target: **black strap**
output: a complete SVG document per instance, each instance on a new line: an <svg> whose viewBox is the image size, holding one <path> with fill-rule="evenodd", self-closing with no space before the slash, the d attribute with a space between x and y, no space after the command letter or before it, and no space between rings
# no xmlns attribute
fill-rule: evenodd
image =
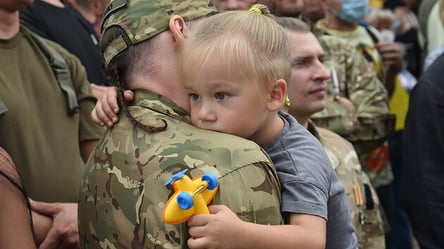
<svg viewBox="0 0 444 249"><path fill-rule="evenodd" d="M370 187L368 184L364 184L364 192L366 199L366 208L367 210L371 210L375 208L375 204L373 198Z"/></svg>
<svg viewBox="0 0 444 249"><path fill-rule="evenodd" d="M31 32L28 33L32 36L42 51L47 57L59 84L66 97L67 101L68 109L68 114L72 115L77 112L80 108L77 101L77 97L72 83L70 70L65 60L59 52L57 52L52 46L48 45L47 41Z"/></svg>
<svg viewBox="0 0 444 249"><path fill-rule="evenodd" d="M377 44L379 41L379 39L374 32L371 31L370 26L368 23L362 20L360 22L359 20L359 25L365 28L367 32L371 38L374 43Z"/></svg>

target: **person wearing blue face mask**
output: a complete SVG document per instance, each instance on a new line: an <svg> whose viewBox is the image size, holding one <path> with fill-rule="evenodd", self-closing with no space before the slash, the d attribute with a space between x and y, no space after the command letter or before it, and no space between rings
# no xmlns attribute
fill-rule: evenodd
<svg viewBox="0 0 444 249"><path fill-rule="evenodd" d="M393 91L395 80L402 67L402 57L399 45L393 42L378 42L381 41L379 32L373 27L367 24L363 24L363 19L367 16L369 9L369 0L322 0L321 3L324 13L324 19L319 20L315 25L328 34L344 38L355 45L374 66L379 78L384 82L389 93Z"/></svg>
<svg viewBox="0 0 444 249"><path fill-rule="evenodd" d="M341 10L338 14L336 11L335 15L339 17L342 20L349 23L357 23L365 17L368 13L368 7L369 5L368 0L341 0L343 1L338 1L336 2L341 2ZM336 10L332 9L330 10L334 11Z"/></svg>

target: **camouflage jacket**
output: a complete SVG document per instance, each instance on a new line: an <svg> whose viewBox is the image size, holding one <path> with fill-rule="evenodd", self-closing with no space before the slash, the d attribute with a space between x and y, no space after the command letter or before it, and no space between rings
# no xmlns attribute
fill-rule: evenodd
<svg viewBox="0 0 444 249"><path fill-rule="evenodd" d="M323 128L317 127L311 122L309 122L308 130L321 142L339 179L344 186L349 202L350 209L352 217L352 221L358 240L358 245L360 249L385 249L384 228L384 223L379 200L377 195L370 181L368 176L362 169L357 155L351 143L335 133Z"/></svg>
<svg viewBox="0 0 444 249"><path fill-rule="evenodd" d="M263 224L283 224L280 212L280 190L278 178L269 158L259 146L248 140L226 134L197 129L190 124L190 118L184 110L165 98L139 89L135 93L135 100L129 110L135 119L142 123L160 127L167 125L164 131L149 133L135 127L125 116L121 114L119 123L113 128L106 131L89 160L84 170L81 182L79 201L79 233L82 248L187 248L187 231L186 222L178 225L168 225L162 219L162 210L169 198L174 193L170 185L163 186L174 174L184 169L188 169L187 175L192 178L212 171L218 178L220 186L212 204L225 204L243 220Z"/></svg>
<svg viewBox="0 0 444 249"><path fill-rule="evenodd" d="M394 116L389 113L388 100L389 102L388 94L384 86L377 77L375 72L372 67L365 59L352 45L342 38L328 35L323 35L317 30L318 39L325 53L324 64L329 70L335 70L338 80L338 85L336 90L331 78L328 83L328 95L326 108L321 112L314 115L312 119L318 126L326 128L335 132L352 142L359 156L377 147L385 141L394 128ZM345 98L351 101L356 111L352 112L338 100L337 96ZM337 89L339 94L334 94Z"/></svg>

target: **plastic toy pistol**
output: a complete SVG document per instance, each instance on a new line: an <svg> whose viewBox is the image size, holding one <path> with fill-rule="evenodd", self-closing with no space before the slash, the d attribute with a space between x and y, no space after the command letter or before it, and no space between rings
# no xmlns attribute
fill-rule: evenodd
<svg viewBox="0 0 444 249"><path fill-rule="evenodd" d="M185 174L188 169L185 169L172 176L164 185L166 186L172 183L175 193L167 202L163 210L163 218L166 223L171 224L178 224L188 220L192 216L198 214L210 214L207 205L214 197L218 189L218 182L217 177L213 174L208 172L201 176L191 179Z"/></svg>

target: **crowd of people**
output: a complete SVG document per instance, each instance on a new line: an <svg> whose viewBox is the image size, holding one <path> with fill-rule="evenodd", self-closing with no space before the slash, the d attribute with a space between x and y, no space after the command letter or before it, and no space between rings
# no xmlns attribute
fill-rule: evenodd
<svg viewBox="0 0 444 249"><path fill-rule="evenodd" d="M443 248L444 169L438 157L444 151L443 106L444 89L440 72L444 66L444 0L161 0L26 0L0 2L0 178L0 248L201 248L228 249L241 248L428 249ZM176 226L162 220L163 209L175 189L168 183L183 171L192 179L211 171L217 178L220 188L209 206L209 214L196 214Z"/></svg>

